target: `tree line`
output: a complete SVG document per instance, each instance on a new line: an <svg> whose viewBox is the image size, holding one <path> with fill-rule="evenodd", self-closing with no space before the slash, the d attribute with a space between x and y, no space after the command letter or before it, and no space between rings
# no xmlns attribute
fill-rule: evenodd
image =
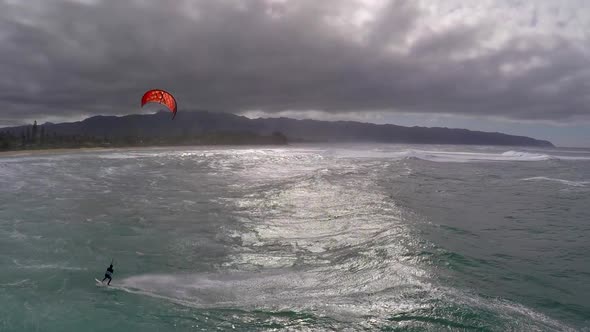
<svg viewBox="0 0 590 332"><path fill-rule="evenodd" d="M242 145L246 144L261 145L282 145L287 144L287 139L281 132L275 132L267 136L249 132L211 132L198 135L185 134L180 136L160 137L145 137L134 135L111 137L107 135L100 137L89 135L61 135L55 132L51 132L43 125L38 125L36 121L31 125L25 126L17 136L14 130L0 130L0 151L36 149L69 148L106 147L155 146L162 145Z"/></svg>

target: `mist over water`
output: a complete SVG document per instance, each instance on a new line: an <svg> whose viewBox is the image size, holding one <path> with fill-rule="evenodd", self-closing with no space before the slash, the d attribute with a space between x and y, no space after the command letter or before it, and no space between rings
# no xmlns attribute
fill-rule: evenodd
<svg viewBox="0 0 590 332"><path fill-rule="evenodd" d="M590 244L590 151L550 149L513 149L485 147L376 145L297 145L285 148L246 147L236 148L213 147L137 149L0 157L0 299L0 331L51 331L282 330L306 331L385 330L573 331L590 328ZM93 278L101 278L112 257L115 261L114 280L110 288L96 286Z"/></svg>

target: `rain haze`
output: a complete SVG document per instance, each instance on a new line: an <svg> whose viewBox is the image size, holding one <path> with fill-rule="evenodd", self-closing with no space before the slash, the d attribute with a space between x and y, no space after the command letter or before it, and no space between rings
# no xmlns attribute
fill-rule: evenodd
<svg viewBox="0 0 590 332"><path fill-rule="evenodd" d="M460 128L503 132L550 140L560 146L588 146L590 141L590 9L587 1L460 1L349 0L149 1L21 1L1 0L0 5L0 69L0 126L12 126L33 122L78 120L94 115L117 115L141 113L136 101L145 89L160 87L173 92L184 110L222 111L256 117L285 117Z"/></svg>

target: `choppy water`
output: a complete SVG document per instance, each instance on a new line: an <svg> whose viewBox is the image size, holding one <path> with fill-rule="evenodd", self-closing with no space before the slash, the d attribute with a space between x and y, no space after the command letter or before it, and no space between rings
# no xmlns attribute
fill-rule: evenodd
<svg viewBox="0 0 590 332"><path fill-rule="evenodd" d="M0 331L63 331L338 330L574 331L590 328L590 151L554 149L510 151L506 148L434 146L359 145L355 146L297 146L286 148L190 148L144 149L12 157L0 157ZM102 276L112 256L115 260L115 278L111 288L96 287L94 279Z"/></svg>

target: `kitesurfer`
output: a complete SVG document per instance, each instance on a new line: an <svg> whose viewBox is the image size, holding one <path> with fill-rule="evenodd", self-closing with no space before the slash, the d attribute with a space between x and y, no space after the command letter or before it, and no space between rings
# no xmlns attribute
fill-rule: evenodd
<svg viewBox="0 0 590 332"><path fill-rule="evenodd" d="M109 267L107 269L105 273L105 276L102 281L103 283L107 278L108 280L107 286L108 285L110 285L110 283L112 280L112 275L114 272L113 268L113 264L111 263Z"/></svg>

